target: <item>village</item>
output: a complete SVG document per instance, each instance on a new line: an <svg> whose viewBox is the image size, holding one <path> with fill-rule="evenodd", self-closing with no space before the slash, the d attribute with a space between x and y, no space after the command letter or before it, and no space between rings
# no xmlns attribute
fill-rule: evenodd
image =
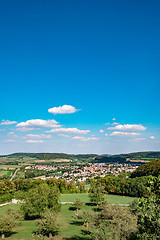
<svg viewBox="0 0 160 240"><path fill-rule="evenodd" d="M87 181L87 179L100 177L104 177L107 175L111 175L117 176L122 173L130 173L134 171L135 171L138 166L139 165L131 164L122 164L116 163L112 164L98 163L89 163L86 165L79 164L75 165L68 165L70 164L64 165L51 166L45 165L36 165L26 166L25 168L25 172L33 172L38 170L39 174L42 175L39 173L43 172L43 176L39 176L38 178L40 178L44 180L55 177L56 178L64 178L69 182L73 180L83 182ZM44 171L46 171L46 173L44 176Z"/></svg>

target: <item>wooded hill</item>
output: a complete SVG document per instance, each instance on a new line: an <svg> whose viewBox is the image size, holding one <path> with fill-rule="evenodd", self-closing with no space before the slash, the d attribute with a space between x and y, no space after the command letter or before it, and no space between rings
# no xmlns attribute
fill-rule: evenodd
<svg viewBox="0 0 160 240"><path fill-rule="evenodd" d="M160 160L153 160L155 161L151 161L137 168L136 171L134 171L131 175L132 178L137 177L152 175L158 177L160 174Z"/></svg>
<svg viewBox="0 0 160 240"><path fill-rule="evenodd" d="M15 158L19 159L27 157L30 158L36 158L37 160L41 160L58 159L85 159L94 158L99 155L95 154L79 154L75 155L73 154L57 153L12 153L14 154L4 155L0 155L0 157L7 158L12 158L16 159Z"/></svg>
<svg viewBox="0 0 160 240"><path fill-rule="evenodd" d="M160 152L137 152L133 153L123 154L114 155L110 155L104 154L106 155L88 154L81 154L73 155L75 154L55 153L15 153L7 155L2 155L0 156L1 158L14 159L19 160L17 159L29 158L33 158L39 160L44 160L63 159L69 159L73 160L86 161L86 160L99 163L107 163L113 162L124 163L132 161L141 162L150 161L158 159L160 159Z"/></svg>
<svg viewBox="0 0 160 240"><path fill-rule="evenodd" d="M110 162L116 162L123 163L132 161L141 162L150 161L160 159L160 152L137 152L133 153L124 154L112 155L107 155L109 156L103 155L99 156L95 157L94 163L95 162L101 162L105 163Z"/></svg>

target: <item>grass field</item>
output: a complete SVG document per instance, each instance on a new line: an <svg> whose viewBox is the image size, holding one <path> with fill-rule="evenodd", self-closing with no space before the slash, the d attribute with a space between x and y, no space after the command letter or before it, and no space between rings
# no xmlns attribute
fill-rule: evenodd
<svg viewBox="0 0 160 240"><path fill-rule="evenodd" d="M3 175L10 176L12 173L12 171L4 170L0 170L0 176L5 176Z"/></svg>
<svg viewBox="0 0 160 240"><path fill-rule="evenodd" d="M68 209L70 208L68 207L72 206L68 204L66 205L62 205L58 220L59 224L61 227L61 228L57 237L55 237L55 240L66 239L70 239L70 240L74 237L72 236L77 236L81 237L79 239L83 238L84 237L81 232L82 226L80 225L75 225L73 215L74 217L74 211ZM5 239L12 240L33 240L35 239L34 234L37 230L38 222L37 220L29 220L27 221L19 221L20 225L13 229L13 234L9 237ZM1 216L8 210L6 209L12 208L16 210L19 210L20 208L20 204L12 204L2 207L0 207L0 214ZM88 206L83 206L82 209L86 209L90 210L94 207Z"/></svg>
<svg viewBox="0 0 160 240"><path fill-rule="evenodd" d="M32 240L34 239L33 234L37 229L37 221L19 221L20 225L15 228L14 229L13 234L9 237L6 239L15 240ZM4 216L2 215L8 210L6 209L13 208L15 210L19 210L21 205L19 204L10 204L12 205L8 205L1 207L0 208L0 216Z"/></svg>
<svg viewBox="0 0 160 240"><path fill-rule="evenodd" d="M68 239L68 240L79 239L85 239L87 240L82 233L82 226L79 224L75 224L73 216L74 216L74 211L70 210L69 211L70 204L66 204L61 206L61 211L58 218L59 224L61 228L57 237L55 237L55 240ZM23 221L25 220L21 221L20 220L20 225L15 228L13 234L9 237L6 239L11 240L34 240L34 232L36 232L38 224L38 220ZM85 202L89 202L88 194L62 194L60 198L60 201L65 202L73 202L78 198ZM118 196L114 195L106 195L105 198L108 202L112 203L116 203L125 204L130 203L136 198ZM20 209L21 204L10 204L12 205L8 205L1 207L0 208L0 216L4 216L2 215L8 210L6 209L12 208L16 210ZM83 205L82 209L92 210L95 206L89 206Z"/></svg>
<svg viewBox="0 0 160 240"><path fill-rule="evenodd" d="M109 194L105 195L105 200L109 202L109 203L113 203L113 204L117 203L122 204L128 204L132 202L136 198L130 197L125 197L116 195L112 195ZM76 201L77 198L79 198L84 202L90 202L88 194L82 193L84 194L61 194L60 201L63 202L72 202Z"/></svg>
<svg viewBox="0 0 160 240"><path fill-rule="evenodd" d="M83 235L81 230L83 229L82 226L83 225L77 224L75 223L74 218L74 211L69 210L69 207L72 205L62 205L61 210L61 212L59 218L60 225L63 226L59 233L59 237L60 236L66 239L84 239L84 235ZM83 209L91 210L95 207L91 206L85 206L85 205L80 209L85 210Z"/></svg>

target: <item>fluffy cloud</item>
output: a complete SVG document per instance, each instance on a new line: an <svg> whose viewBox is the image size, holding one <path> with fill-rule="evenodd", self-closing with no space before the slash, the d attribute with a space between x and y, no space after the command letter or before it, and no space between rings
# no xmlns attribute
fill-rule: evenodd
<svg viewBox="0 0 160 240"><path fill-rule="evenodd" d="M29 120L25 122L20 122L22 123L17 124L17 127L22 127L29 128L27 127L32 128L32 127L35 128L44 128L42 127L46 128L59 127L62 125L58 125L58 122L54 120L48 120L36 119L32 119L34 120Z"/></svg>
<svg viewBox="0 0 160 240"><path fill-rule="evenodd" d="M71 138L74 139L82 141L87 141L94 140L98 140L98 138L93 137L89 137L87 138L79 136L76 136Z"/></svg>
<svg viewBox="0 0 160 240"><path fill-rule="evenodd" d="M129 131L141 131L146 130L146 127L142 126L144 125L138 124L126 124L122 125L120 124L114 127L110 127L107 129L114 130Z"/></svg>
<svg viewBox="0 0 160 240"><path fill-rule="evenodd" d="M43 143L45 141L41 140L28 140L25 142L30 143Z"/></svg>
<svg viewBox="0 0 160 240"><path fill-rule="evenodd" d="M103 130L99 130L100 133L103 133L105 131Z"/></svg>
<svg viewBox="0 0 160 240"><path fill-rule="evenodd" d="M130 132L124 132L115 131L109 135L112 136L136 136L140 135L140 133Z"/></svg>
<svg viewBox="0 0 160 240"><path fill-rule="evenodd" d="M62 105L64 106L55 107L48 109L48 112L54 114L65 114L74 113L79 110L76 109L76 108L70 105Z"/></svg>
<svg viewBox="0 0 160 240"><path fill-rule="evenodd" d="M105 136L108 136L108 134L105 134Z"/></svg>
<svg viewBox="0 0 160 240"><path fill-rule="evenodd" d="M6 120L7 121L3 120L2 121L0 124L1 125L10 125L18 123L16 121L12 121Z"/></svg>
<svg viewBox="0 0 160 240"><path fill-rule="evenodd" d="M38 135L34 134L27 134L26 137L29 138L40 139L44 138L42 139L48 139L52 137L51 135L42 134Z"/></svg>
<svg viewBox="0 0 160 240"><path fill-rule="evenodd" d="M154 136L150 136L150 139L155 139L155 137Z"/></svg>
<svg viewBox="0 0 160 240"><path fill-rule="evenodd" d="M117 119L115 118L111 119L114 121Z"/></svg>
<svg viewBox="0 0 160 240"><path fill-rule="evenodd" d="M27 127L20 127L15 130L21 132L26 132L35 130L35 128L31 128ZM36 128L36 129L40 129L38 128Z"/></svg>
<svg viewBox="0 0 160 240"><path fill-rule="evenodd" d="M119 123L115 122L113 122L112 125L119 125Z"/></svg>
<svg viewBox="0 0 160 240"><path fill-rule="evenodd" d="M76 128L59 128L57 129L53 129L49 131L47 131L45 132L52 133L64 133L79 134L86 134L90 132L90 130L80 130Z"/></svg>

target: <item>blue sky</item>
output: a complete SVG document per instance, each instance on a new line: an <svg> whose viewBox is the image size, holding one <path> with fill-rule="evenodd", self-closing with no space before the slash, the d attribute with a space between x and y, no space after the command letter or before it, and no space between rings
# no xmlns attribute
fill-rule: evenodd
<svg viewBox="0 0 160 240"><path fill-rule="evenodd" d="M160 33L159 29L160 23L160 1L123 1L90 1L86 0L68 1L12 1L7 0L0 3L0 29L1 33L0 44L0 78L1 82L0 107L0 154L25 151L30 152L104 153L115 153L152 150L160 150L160 113L159 109L160 101L159 93L160 85ZM55 106L58 112L61 105L64 112L54 114L47 111ZM48 120L55 120L58 127L50 127ZM16 125L28 121L34 120L26 127ZM76 128L80 130L90 130L86 133L82 133L72 130ZM49 132L53 129L62 128L61 132ZM36 119L44 120L42 126ZM68 109L72 109L70 114ZM139 126L144 129L139 130ZM63 129L72 129L67 131Z"/></svg>

